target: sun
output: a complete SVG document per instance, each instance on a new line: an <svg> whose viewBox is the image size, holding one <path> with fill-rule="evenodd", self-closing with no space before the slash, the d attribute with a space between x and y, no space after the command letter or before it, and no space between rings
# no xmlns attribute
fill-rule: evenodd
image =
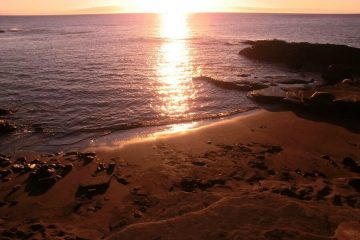
<svg viewBox="0 0 360 240"><path fill-rule="evenodd" d="M138 0L138 4L141 9L145 12L163 13L170 14L176 14L196 12L201 12L210 11L212 6L211 5L212 1L210 0L196 0L198 1L190 0L152 0L154 1L146 0Z"/></svg>

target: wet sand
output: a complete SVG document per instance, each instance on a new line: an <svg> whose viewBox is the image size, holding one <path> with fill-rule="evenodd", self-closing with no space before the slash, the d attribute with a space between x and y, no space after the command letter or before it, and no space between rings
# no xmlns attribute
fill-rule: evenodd
<svg viewBox="0 0 360 240"><path fill-rule="evenodd" d="M13 170L19 156L9 156L11 164L1 170L13 169L0 184L1 203L0 214L1 238L6 239L197 239L333 239L346 240L359 239L360 231L360 134L351 127L353 123L349 122L346 126L298 116L291 111L273 112L261 110L251 114L213 124L198 129L128 142L116 148L85 149L80 152L64 153L52 155L31 154L19 165L34 164L34 158L46 163L46 179L54 177L54 182L38 184L42 178L28 170L21 170L15 174Z"/></svg>

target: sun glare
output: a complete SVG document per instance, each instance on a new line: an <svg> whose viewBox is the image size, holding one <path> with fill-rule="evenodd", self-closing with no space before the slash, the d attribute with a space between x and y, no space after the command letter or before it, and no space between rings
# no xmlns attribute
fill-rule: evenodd
<svg viewBox="0 0 360 240"><path fill-rule="evenodd" d="M151 1L147 0L145 1L138 1L138 8L143 10L141 11L149 12L172 14L184 13L197 12L204 12L213 10L214 6L213 1L207 0L199 0L195 1L191 0L155 0Z"/></svg>
<svg viewBox="0 0 360 240"><path fill-rule="evenodd" d="M157 73L159 84L158 91L160 98L159 110L162 115L166 115L174 118L182 116L182 114L188 111L193 92L191 82L193 70L187 39L189 36L189 32L187 16L185 13L177 13L173 14L165 13L160 15L160 31L159 33L160 37L164 39L164 43L160 47L158 52Z"/></svg>

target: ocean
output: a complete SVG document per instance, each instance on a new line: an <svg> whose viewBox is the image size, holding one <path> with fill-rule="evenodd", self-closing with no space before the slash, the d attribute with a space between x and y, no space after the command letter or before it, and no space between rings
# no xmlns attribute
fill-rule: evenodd
<svg viewBox="0 0 360 240"><path fill-rule="evenodd" d="M1 137L0 152L9 152L25 150L54 151L84 146L98 142L104 137L112 134L128 136L138 134L142 129L160 126L162 129L173 128L173 124L188 123L190 128L197 121L222 118L251 110L258 107L246 97L246 92L221 89L208 83L191 80L197 76L208 76L225 81L277 81L285 78L318 79L318 75L311 73L293 71L288 69L245 59L237 53L245 47L243 40L276 39L300 42L343 44L360 48L360 15L255 14L214 14L180 14L164 15L152 14L122 14L100 15L58 16L0 16L0 29L6 31L0 34L0 108L16 109L16 113L9 117L19 127L15 133Z"/></svg>

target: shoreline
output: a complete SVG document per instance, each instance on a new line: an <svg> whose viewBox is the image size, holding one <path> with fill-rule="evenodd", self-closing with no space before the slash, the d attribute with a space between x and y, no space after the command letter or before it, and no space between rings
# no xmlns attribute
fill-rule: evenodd
<svg viewBox="0 0 360 240"><path fill-rule="evenodd" d="M338 240L353 239L348 233L359 234L360 218L359 170L360 166L360 135L339 125L302 117L288 111L273 112L266 110L259 110L254 113L218 122L185 132L161 135L138 142L129 142L121 147L109 149L88 149L83 152L72 152L43 156L30 155L21 161L9 155L10 166L4 169L15 169L14 164L30 164L37 159L44 164L47 177L38 179L39 172L31 175L30 171L10 173L0 188L1 199L0 216L1 235L15 237L23 234L35 237L57 239L129 239L236 239L277 239L332 239L336 236Z"/></svg>

